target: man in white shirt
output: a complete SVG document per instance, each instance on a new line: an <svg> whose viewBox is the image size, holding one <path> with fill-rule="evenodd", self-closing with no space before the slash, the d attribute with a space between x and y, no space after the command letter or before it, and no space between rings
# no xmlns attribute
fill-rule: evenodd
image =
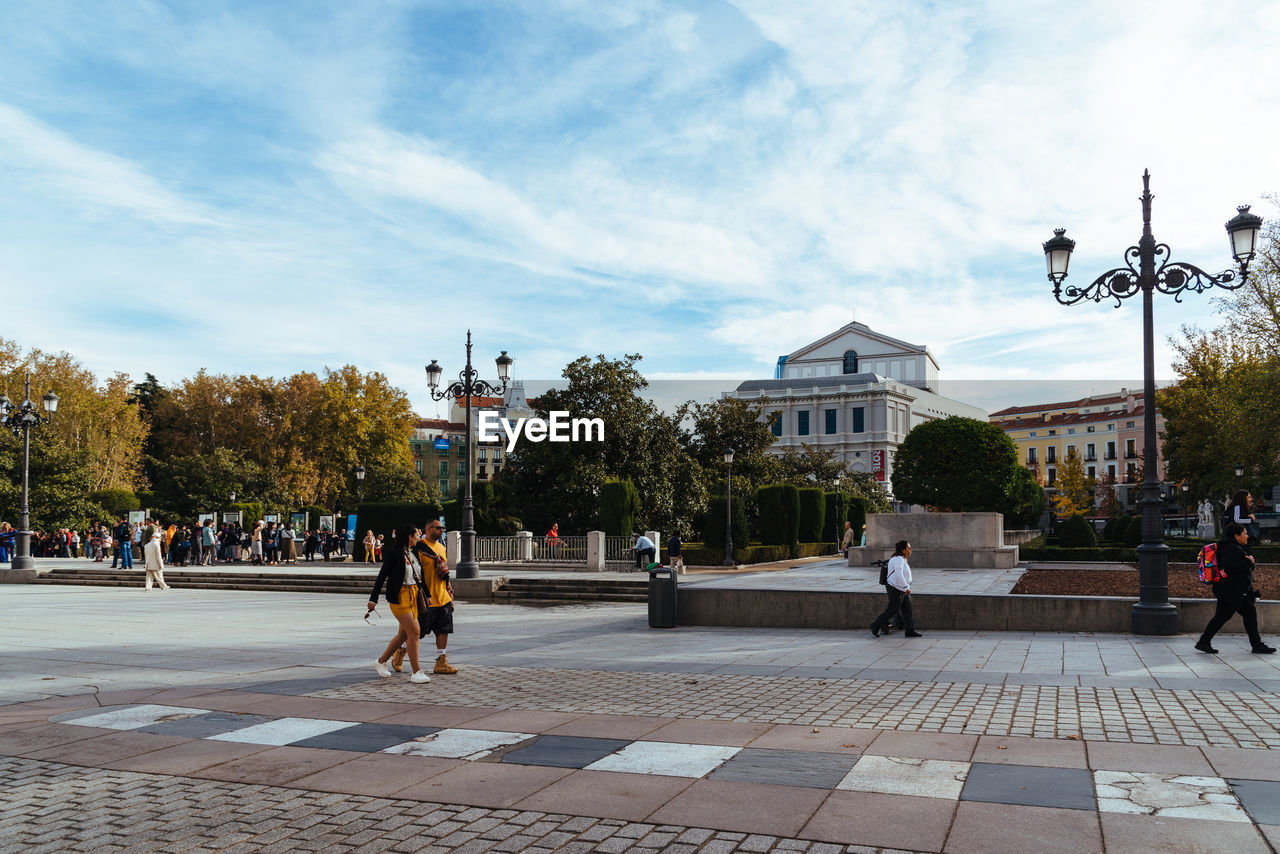
<svg viewBox="0 0 1280 854"><path fill-rule="evenodd" d="M887 607L870 626L872 634L877 637L886 629L894 615L900 613L905 630L904 636L909 638L922 637L915 631L910 596L910 589L912 581L911 569L908 563L912 550L909 541L903 540L896 543L894 555L889 559L886 580L889 599Z"/></svg>
<svg viewBox="0 0 1280 854"><path fill-rule="evenodd" d="M654 542L644 535L639 535L631 549L635 552L637 569L644 569L647 565L655 560L656 548Z"/></svg>

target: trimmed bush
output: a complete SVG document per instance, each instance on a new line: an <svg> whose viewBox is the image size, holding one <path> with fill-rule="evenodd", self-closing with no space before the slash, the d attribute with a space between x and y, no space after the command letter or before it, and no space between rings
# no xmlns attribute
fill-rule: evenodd
<svg viewBox="0 0 1280 854"><path fill-rule="evenodd" d="M799 507L798 542L809 543L821 542L824 538L825 501L823 491L818 488L798 488Z"/></svg>
<svg viewBox="0 0 1280 854"><path fill-rule="evenodd" d="M1123 543L1128 548L1134 548L1142 543L1142 520L1140 516L1134 516L1127 525L1125 529Z"/></svg>
<svg viewBox="0 0 1280 854"><path fill-rule="evenodd" d="M231 511L241 511L241 523L244 528L251 531L257 522L263 520L265 512L262 502L236 502L229 507Z"/></svg>
<svg viewBox="0 0 1280 854"><path fill-rule="evenodd" d="M842 494L837 492L824 494L825 513L822 539L826 542L838 544L843 536L844 524L847 517L848 507L848 498Z"/></svg>
<svg viewBox="0 0 1280 854"><path fill-rule="evenodd" d="M1116 531L1121 519L1125 517L1118 516L1114 516L1107 519L1100 538L1104 541L1111 542L1116 542Z"/></svg>
<svg viewBox="0 0 1280 854"><path fill-rule="evenodd" d="M608 478L600 487L599 500L598 522L600 529L610 536L632 536L634 529L634 518L639 509L639 497L633 482L629 479Z"/></svg>
<svg viewBox="0 0 1280 854"><path fill-rule="evenodd" d="M393 531L405 527L425 528L426 520L439 518L443 511L440 505L435 503L399 502L365 502L358 505L355 510L360 535L357 539L362 540L365 531L372 530L390 540Z"/></svg>
<svg viewBox="0 0 1280 854"><path fill-rule="evenodd" d="M1069 548L1076 547L1090 548L1096 546L1097 542L1092 524L1082 515L1074 515L1065 521L1062 526L1059 537L1060 546Z"/></svg>
<svg viewBox="0 0 1280 854"><path fill-rule="evenodd" d="M724 496L709 498L703 526L703 540L706 547L711 550L720 549L723 558L726 513ZM748 546L750 538L745 502L735 497L732 501L731 510L733 517L732 536L735 550Z"/></svg>
<svg viewBox="0 0 1280 854"><path fill-rule="evenodd" d="M800 505L798 489L794 485L786 484L776 484L760 487L756 495L760 521L762 545L790 545L799 542Z"/></svg>
<svg viewBox="0 0 1280 854"><path fill-rule="evenodd" d="M462 499L454 499L449 501L444 502L442 506L442 512L445 518L445 522L446 532L455 530L460 531L462 527L461 521L462 507Z"/></svg>
<svg viewBox="0 0 1280 854"><path fill-rule="evenodd" d="M1123 544L1126 531L1128 527L1133 521L1134 517L1128 514L1124 514L1115 518L1115 524L1111 541L1119 544Z"/></svg>
<svg viewBox="0 0 1280 854"><path fill-rule="evenodd" d="M867 516L867 500L859 496L848 496L847 519L855 533L856 541L860 541Z"/></svg>
<svg viewBox="0 0 1280 854"><path fill-rule="evenodd" d="M125 517L129 511L143 509L138 497L133 491L125 489L104 489L89 493L89 500L105 510L107 515L115 521Z"/></svg>

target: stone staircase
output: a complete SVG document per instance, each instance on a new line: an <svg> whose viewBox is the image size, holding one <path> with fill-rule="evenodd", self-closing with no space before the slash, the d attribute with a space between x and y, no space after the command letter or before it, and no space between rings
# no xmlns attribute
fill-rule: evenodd
<svg viewBox="0 0 1280 854"><path fill-rule="evenodd" d="M367 575L329 575L298 573L271 573L204 571L194 568L189 570L179 569L165 569L165 581L176 587L188 589L244 590L253 591L324 593L357 593L367 595L372 587L375 577ZM126 587L143 587L146 575L139 567L131 570L91 569L54 569L37 577L33 583L44 584Z"/></svg>
<svg viewBox="0 0 1280 854"><path fill-rule="evenodd" d="M488 599L496 603L647 602L647 575L636 579L558 578L510 577L490 589L488 580L472 589L462 589L476 580L455 580L455 594L458 598L480 603ZM209 571L190 569L166 569L165 580L178 589L194 589L355 594L367 596L375 582L373 575L354 575ZM48 584L142 588L145 580L143 570L79 569L55 568L37 577L33 583Z"/></svg>
<svg viewBox="0 0 1280 854"><path fill-rule="evenodd" d="M647 602L648 581L646 577L636 580L577 578L554 579L509 577L504 585L494 592L494 601L555 603L553 602Z"/></svg>

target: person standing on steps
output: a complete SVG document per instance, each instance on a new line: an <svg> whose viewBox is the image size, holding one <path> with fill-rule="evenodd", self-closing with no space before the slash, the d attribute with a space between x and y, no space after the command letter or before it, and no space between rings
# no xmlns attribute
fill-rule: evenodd
<svg viewBox="0 0 1280 854"><path fill-rule="evenodd" d="M1212 638L1235 613L1240 614L1251 645L1251 652L1258 654L1273 654L1277 649L1264 643L1260 637L1255 603L1260 596L1253 586L1254 558L1248 545L1249 533L1243 524L1232 522L1225 526L1222 540L1218 543L1216 559L1220 568L1226 576L1224 580L1213 583L1212 587L1217 603L1216 611L1195 646L1198 651L1216 655L1219 651L1211 645Z"/></svg>
<svg viewBox="0 0 1280 854"><path fill-rule="evenodd" d="M886 630L894 614L900 614L905 629L904 637L915 638L923 636L915 631L910 595L912 576L908 562L912 549L909 541L903 540L896 543L894 554L889 560L886 580L889 597L887 608L872 622L870 627L872 634L877 637Z"/></svg>

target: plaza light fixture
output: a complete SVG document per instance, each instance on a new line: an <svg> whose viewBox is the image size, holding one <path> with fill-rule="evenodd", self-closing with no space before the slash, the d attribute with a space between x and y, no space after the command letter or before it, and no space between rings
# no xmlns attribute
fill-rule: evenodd
<svg viewBox="0 0 1280 854"><path fill-rule="evenodd" d="M1125 266L1106 271L1086 287L1064 286L1075 241L1065 237L1065 229L1054 229L1054 237L1042 244L1055 299L1062 305L1071 305L1086 300L1114 299L1118 308L1124 300L1141 293L1143 297L1144 406L1144 474L1142 506L1142 544L1137 548L1140 577L1140 598L1131 611L1133 633L1145 635L1172 635L1179 630L1178 610L1168 601L1168 548L1164 543L1157 473L1153 309L1153 292L1171 294L1179 302L1184 291L1201 293L1214 287L1235 290L1247 281L1249 264L1255 254L1262 219L1241 205L1236 216L1226 223L1232 254L1239 268L1212 275L1191 264L1170 261L1170 246L1155 243L1151 227L1151 204L1153 197L1149 189L1149 172L1144 170L1142 203L1143 231L1139 243L1124 250Z"/></svg>
<svg viewBox="0 0 1280 854"><path fill-rule="evenodd" d="M10 569L34 571L34 562L30 553L29 484L30 431L50 423L57 409L59 397L51 391L42 397L42 404L45 415L40 415L30 397L30 373L25 376L24 398L22 404L14 404L6 394L0 394L0 427L9 429L15 436L23 438L22 481L19 514L19 528L16 532L16 550Z"/></svg>
<svg viewBox="0 0 1280 854"><path fill-rule="evenodd" d="M725 554L721 565L728 566L736 565L733 554L731 500L731 468L734 457L733 449L727 448L722 452L727 471L726 494L726 509Z"/></svg>
<svg viewBox="0 0 1280 854"><path fill-rule="evenodd" d="M365 468L361 465L357 465L354 470L354 474L358 485L358 499L361 503L363 500L363 483L366 473Z"/></svg>
<svg viewBox="0 0 1280 854"><path fill-rule="evenodd" d="M1238 481L1243 477L1244 467L1242 463L1236 463L1234 467L1235 475Z"/></svg>
<svg viewBox="0 0 1280 854"><path fill-rule="evenodd" d="M465 438L465 450L467 466L461 521L461 551L456 573L458 578L478 578L479 565L475 558L474 508L472 494L474 467L472 451L472 398L480 396L501 396L507 389L513 360L504 349L495 361L500 385L495 385L481 379L472 365L472 350L471 331L468 329L466 343L466 364L458 379L441 390L440 383L443 370L434 358L425 368L432 399L438 401L448 398L464 401L466 431Z"/></svg>

